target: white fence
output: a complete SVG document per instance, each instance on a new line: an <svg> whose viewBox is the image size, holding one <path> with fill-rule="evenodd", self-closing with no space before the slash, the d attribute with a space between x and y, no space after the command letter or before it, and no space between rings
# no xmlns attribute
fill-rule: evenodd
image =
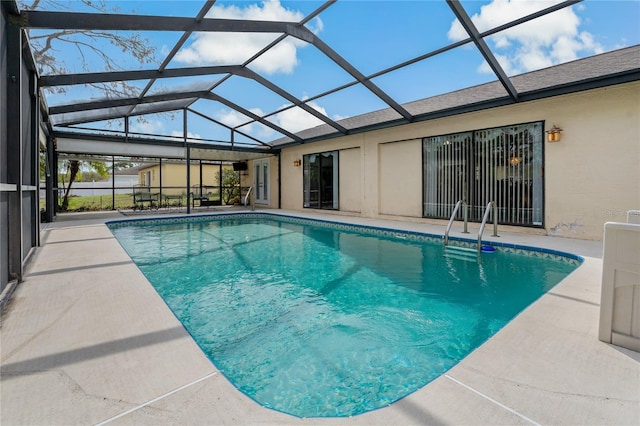
<svg viewBox="0 0 640 426"><path fill-rule="evenodd" d="M122 175L118 176L115 176L115 182L112 182L111 177L103 181L91 182L74 182L71 187L70 196L85 196L108 195L112 195L112 186L115 186L115 194L121 194L132 193L132 189L134 185L138 184L138 177L130 175ZM41 184L40 198L44 200L45 196L44 184L42 181ZM64 189L61 182L59 190L62 192Z"/></svg>

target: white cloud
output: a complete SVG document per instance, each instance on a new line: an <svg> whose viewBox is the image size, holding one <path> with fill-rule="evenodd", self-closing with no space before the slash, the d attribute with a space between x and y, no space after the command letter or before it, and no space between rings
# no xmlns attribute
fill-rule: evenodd
<svg viewBox="0 0 640 426"><path fill-rule="evenodd" d="M251 118L237 111L229 109L224 109L217 113L215 116L216 119L230 127L235 127L247 122L251 120ZM248 110L259 116L263 116L264 112L258 108L253 108Z"/></svg>
<svg viewBox="0 0 640 426"><path fill-rule="evenodd" d="M266 120L288 131L293 133L323 124L325 122L298 107L294 107L277 114L266 118ZM262 124L253 122L238 129L260 139L268 140L272 138L281 136L275 130ZM239 126L251 119L239 112L233 110L225 109L216 114L216 119L221 122L231 127ZM327 116L326 110L316 103L310 101L309 106ZM250 111L259 116L264 116L264 112L256 107ZM279 109L289 106L290 105L282 105Z"/></svg>
<svg viewBox="0 0 640 426"><path fill-rule="evenodd" d="M593 35L587 32L580 32L579 27L581 22L573 7L566 7L560 10L501 32L490 37L490 46L497 60L509 75L530 71L577 59L581 53L589 55L602 52L602 48L594 39ZM561 1L499 0L493 0L488 4L481 7L480 13L472 16L472 20L477 28L481 32L535 12L560 2ZM459 40L469 37L456 19L449 28L448 37L452 40ZM486 63L478 67L481 72L492 72Z"/></svg>
<svg viewBox="0 0 640 426"><path fill-rule="evenodd" d="M238 127L238 130L258 138L267 139L273 136L275 133L272 129L261 124L260 123L252 122L250 124L242 125L252 120L251 118L237 111L229 109L223 109L214 114L216 120L230 127ZM266 115L260 108L252 108L248 110L259 117Z"/></svg>
<svg viewBox="0 0 640 426"><path fill-rule="evenodd" d="M302 109L298 107L294 107L277 114L269 119L273 122L273 123L293 133L320 125L325 122ZM326 116L327 114L325 109L314 102L309 102L308 105L312 108Z"/></svg>
<svg viewBox="0 0 640 426"><path fill-rule="evenodd" d="M144 118L139 120L132 120L132 122L130 130L135 133L156 134L164 134L164 125L161 121L157 120L151 120Z"/></svg>
<svg viewBox="0 0 640 426"><path fill-rule="evenodd" d="M241 64L277 38L281 34L249 33L196 33L190 46L179 51L175 58L177 61L197 66L204 65L220 65ZM279 0L265 0L261 5L253 4L242 7L232 5L226 6L215 5L208 14L208 18L247 20L299 22L303 17L302 13L285 8L281 5ZM291 73L298 64L297 50L307 44L293 37L288 37L250 64L254 70L270 74L279 73ZM314 23L313 31L320 31L323 23L318 19Z"/></svg>

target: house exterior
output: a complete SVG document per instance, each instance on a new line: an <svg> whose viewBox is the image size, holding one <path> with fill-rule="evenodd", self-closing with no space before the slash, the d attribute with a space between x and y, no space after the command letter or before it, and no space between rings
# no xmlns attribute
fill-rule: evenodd
<svg viewBox="0 0 640 426"><path fill-rule="evenodd" d="M186 164L182 162L163 161L163 162L141 166L138 171L138 184L159 190L162 186L162 193L168 195L182 195L186 194L187 182L187 175ZM193 189L194 186L213 187L220 187L219 177L223 168L232 169L231 164L213 163L203 163L193 163L190 167L190 184Z"/></svg>
<svg viewBox="0 0 640 426"><path fill-rule="evenodd" d="M280 156L253 161L243 184L256 186L256 205L296 211L316 211L379 218L438 223L448 219L456 202L464 198L469 204L469 221L479 222L488 202L496 201L500 223L514 231L592 240L601 240L604 222L625 221L626 211L640 208L640 83L636 75L640 62L640 48L635 46L514 77L513 81L525 100L507 105L492 106L492 99L498 99L496 82L404 105L411 111L421 111L428 117L430 109L434 111L433 117L420 122L376 128L340 137L324 136L322 126L303 132L313 143L295 144L288 140L275 141L281 148ZM636 78L612 79L610 84L590 88L588 82L603 73L615 76L618 70L635 69ZM379 120L386 112L380 111L341 121L349 129L348 122ZM536 98L536 91L556 81L558 94ZM563 130L551 136L548 132L555 126Z"/></svg>

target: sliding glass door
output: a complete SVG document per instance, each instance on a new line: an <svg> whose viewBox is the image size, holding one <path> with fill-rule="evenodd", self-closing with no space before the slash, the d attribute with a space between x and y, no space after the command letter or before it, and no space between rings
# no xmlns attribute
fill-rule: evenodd
<svg viewBox="0 0 640 426"><path fill-rule="evenodd" d="M469 206L469 221L481 221L484 210L487 204L492 201L496 202L499 214L499 222L505 224L532 226L542 226L543 218L543 126L541 122L530 123L427 138L423 139L424 177L424 217L448 219L457 201L465 199ZM461 210L456 219L462 219Z"/></svg>
<svg viewBox="0 0 640 426"><path fill-rule="evenodd" d="M338 176L338 151L331 151L322 153L306 155L303 156L304 190L304 208L330 209L339 209L339 204L338 189L339 185Z"/></svg>

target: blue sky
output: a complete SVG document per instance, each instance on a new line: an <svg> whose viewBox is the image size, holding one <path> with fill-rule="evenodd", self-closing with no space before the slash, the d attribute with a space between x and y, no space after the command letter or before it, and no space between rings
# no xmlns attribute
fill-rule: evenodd
<svg viewBox="0 0 640 426"><path fill-rule="evenodd" d="M366 76L378 72L466 37L445 1L428 0L358 1L341 0L332 5L306 26ZM509 76L640 43L640 1L587 0L581 3L491 37L486 41ZM443 54L375 78L373 82L399 102L404 103L495 80L479 52L471 43ZM248 66L298 98L307 99L354 79L313 47L293 38L287 38L272 52ZM192 35L168 68L191 66L239 64L273 39L273 35L247 35L211 33ZM272 0L260 2L218 0L207 17L238 19L298 21L321 5L320 1L284 1ZM480 32L544 8L559 1L461 0ZM340 119L384 108L386 104L364 88L359 85L315 100L309 104L332 119ZM258 115L263 115L287 105L287 101L246 78L232 77L214 91ZM203 5L201 1L110 1L109 6L118 6L122 13L171 16L195 16ZM131 130L169 135L182 133L182 120L166 114L154 114L133 123ZM297 131L320 124L318 119L295 107L268 120L291 131ZM247 121L246 117L218 103L200 100L191 107L231 126L239 125ZM195 137L214 139L228 139L230 131L199 118L190 118L189 133ZM162 79L151 89L151 93L184 88L195 82L202 88L218 80L220 76L207 76L196 79ZM158 64L182 34L176 33L149 32L143 34L158 51ZM47 95L50 106L101 96L83 87L70 87L65 95ZM281 136L269 128L254 123L239 129L267 142ZM86 72L76 67L78 51L59 46L58 57L66 60L70 72ZM124 69L155 68L152 64L142 66L125 57L118 58ZM79 1L63 2L69 10L88 11ZM90 71L101 71L101 61L89 59ZM120 52L105 45L110 54L122 56ZM110 122L110 129L122 124ZM134 84L144 88L144 81Z"/></svg>

